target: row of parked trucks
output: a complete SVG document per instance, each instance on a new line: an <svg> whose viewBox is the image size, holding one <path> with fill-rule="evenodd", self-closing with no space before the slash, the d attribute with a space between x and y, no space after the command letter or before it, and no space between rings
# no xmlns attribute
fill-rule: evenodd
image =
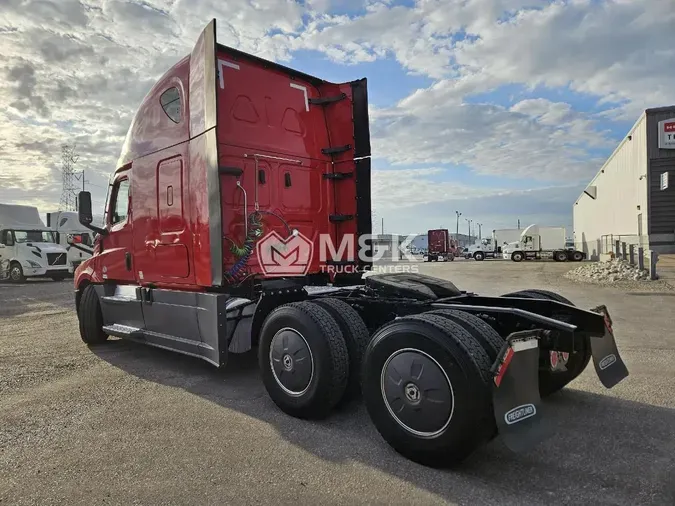
<svg viewBox="0 0 675 506"><path fill-rule="evenodd" d="M93 232L80 225L77 212L54 212L46 214L47 224L42 221L37 208L33 206L0 204L0 280L9 280L13 282L24 282L27 278L44 277L59 281L73 275L76 268L83 260L90 257L93 251Z"/></svg>
<svg viewBox="0 0 675 506"><path fill-rule="evenodd" d="M560 295L535 288L486 297L459 288L447 280L419 274L401 273L364 276L372 265L367 239L372 235L370 145L367 81L333 83L216 43L215 19L205 28L191 52L163 75L144 99L133 120L109 186L104 225L94 226L89 192L79 193L79 221L96 233L93 256L77 266L73 285L81 339L89 346L104 346L111 335L196 357L221 368L253 349L257 356L261 379L272 401L290 417L322 419L351 399L361 396L373 424L385 440L402 455L426 465L443 466L462 461L478 447L498 436L513 450L523 450L540 441L548 430L541 412L541 398L559 391L583 372L592 359L601 382L608 389L629 375L617 349L607 308L581 309ZM327 238L341 245L329 259L321 260L321 241ZM330 259L330 265L349 266L349 272L323 269ZM293 268L302 259L303 269Z"/></svg>
<svg viewBox="0 0 675 506"><path fill-rule="evenodd" d="M586 257L585 253L574 248L574 244L567 240L565 227L545 227L533 224L523 229L503 229L493 230L491 237L482 239L469 247L464 252L465 258L472 258L479 261L489 258L501 258L519 262L526 260L552 259L556 261L583 261Z"/></svg>

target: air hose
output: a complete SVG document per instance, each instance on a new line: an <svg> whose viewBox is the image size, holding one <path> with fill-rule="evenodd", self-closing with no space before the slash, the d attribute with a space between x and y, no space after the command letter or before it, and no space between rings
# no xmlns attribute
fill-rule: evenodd
<svg viewBox="0 0 675 506"><path fill-rule="evenodd" d="M244 269L253 253L257 239L262 236L263 230L262 218L260 212L253 212L249 217L248 233L242 246L237 245L235 242L228 238L232 244L230 250L237 259L233 266L225 273L225 277L232 283L236 283L242 280L245 275Z"/></svg>

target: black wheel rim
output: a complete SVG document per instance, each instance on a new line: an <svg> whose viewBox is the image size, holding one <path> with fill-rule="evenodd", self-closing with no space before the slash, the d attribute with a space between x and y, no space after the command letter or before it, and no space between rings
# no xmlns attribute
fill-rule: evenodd
<svg viewBox="0 0 675 506"><path fill-rule="evenodd" d="M385 361L381 375L381 391L386 406L390 414L399 425L412 434L422 437L434 437L443 432L449 424L454 411L454 393L448 376L435 359L421 350L406 348L395 352Z"/></svg>
<svg viewBox="0 0 675 506"><path fill-rule="evenodd" d="M277 383L286 394L296 397L303 395L308 389L312 380L314 371L313 357L307 341L297 330L290 328L283 328L276 333L270 344L270 366L274 377Z"/></svg>

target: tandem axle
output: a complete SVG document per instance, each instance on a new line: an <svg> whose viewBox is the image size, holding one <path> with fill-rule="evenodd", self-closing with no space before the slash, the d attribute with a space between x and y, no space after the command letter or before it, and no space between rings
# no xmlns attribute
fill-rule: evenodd
<svg viewBox="0 0 675 506"><path fill-rule="evenodd" d="M609 389L628 375L617 349L607 308L602 305L590 311L579 309L555 293L531 290L490 298L458 290L451 282L423 275L389 274L366 277L363 284L348 287L304 286L296 280L274 280L255 298L234 297L221 293L196 293L120 285L89 285L76 296L82 339L89 344L101 344L110 336L121 337L204 359L217 367L224 367L230 356L257 349L262 379L273 402L288 415L306 419L322 419L339 405L362 395L370 417L385 440L402 455L428 466L448 465L463 460L479 445L499 435L513 451L524 451L548 435L539 407L541 398L563 388L583 371L591 358L602 384Z"/></svg>

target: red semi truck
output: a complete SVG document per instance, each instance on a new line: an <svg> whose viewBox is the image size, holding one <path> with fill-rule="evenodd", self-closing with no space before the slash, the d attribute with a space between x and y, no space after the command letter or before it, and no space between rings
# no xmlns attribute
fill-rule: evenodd
<svg viewBox="0 0 675 506"><path fill-rule="evenodd" d="M113 335L200 358L220 368L239 354L256 348L265 389L281 411L298 418L322 418L348 399L361 395L374 425L387 442L404 456L429 466L458 463L482 443L499 435L514 450L526 448L541 438L540 398L564 387L582 372L592 357L602 384L609 388L628 375L617 351L606 307L582 310L557 294L533 289L491 298L460 290L449 281L423 275L389 274L362 276L371 263L368 238L371 232L370 143L366 79L337 85L216 43L215 19L202 32L193 50L162 77L144 99L131 123L116 169L111 177L103 227L93 226L90 193L80 192L79 221L97 234L93 255L75 270L75 296L81 339L90 346L102 345ZM326 260L321 248L332 241L335 251Z"/></svg>
<svg viewBox="0 0 675 506"><path fill-rule="evenodd" d="M428 247L427 262L438 261L440 257L445 261L449 260L453 262L456 255L456 246L450 238L449 230L445 229L433 229L428 231Z"/></svg>

